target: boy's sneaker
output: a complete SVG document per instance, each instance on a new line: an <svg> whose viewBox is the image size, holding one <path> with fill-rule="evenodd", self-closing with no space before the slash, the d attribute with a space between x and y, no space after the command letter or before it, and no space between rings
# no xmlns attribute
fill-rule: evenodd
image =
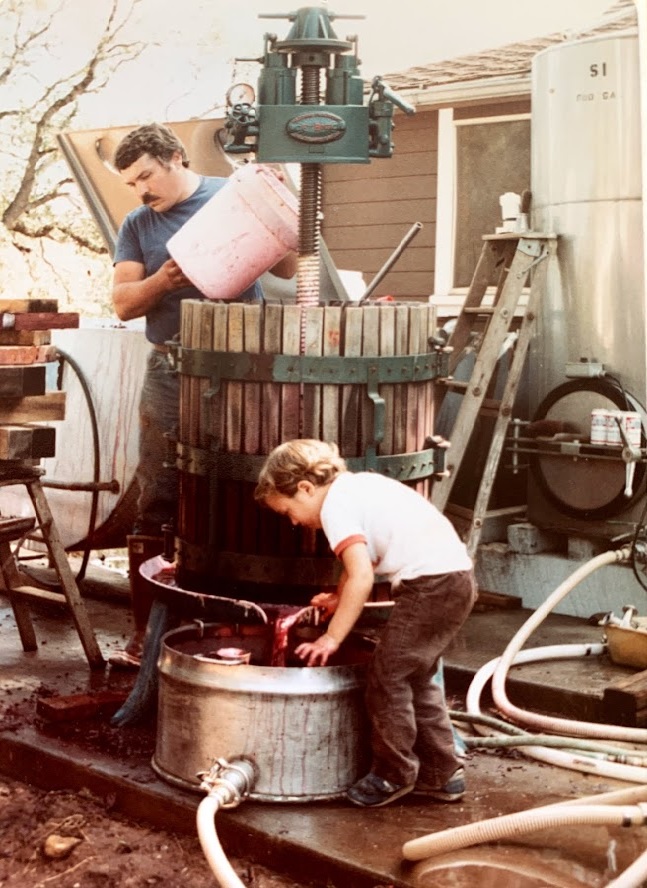
<svg viewBox="0 0 647 888"><path fill-rule="evenodd" d="M346 793L347 798L354 804L363 807L378 807L386 805L407 794L413 790L414 784L402 785L394 784L369 771L370 773L350 787Z"/></svg>
<svg viewBox="0 0 647 888"><path fill-rule="evenodd" d="M459 801L463 798L465 791L465 778L464 770L461 766L453 774L445 784L439 788L433 788L421 782L417 783L413 790L413 795L417 795L444 802L454 802Z"/></svg>

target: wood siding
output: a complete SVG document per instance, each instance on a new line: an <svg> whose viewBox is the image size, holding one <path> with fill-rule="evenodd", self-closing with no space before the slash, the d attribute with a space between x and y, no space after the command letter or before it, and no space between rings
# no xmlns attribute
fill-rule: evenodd
<svg viewBox="0 0 647 888"><path fill-rule="evenodd" d="M368 286L415 222L421 222L423 227L376 290L374 296L390 294L397 297L426 299L433 290L436 205L438 120L436 110L416 113L412 118L396 112L393 136L394 152L391 159L373 159L370 164L324 165L323 182L323 204L324 216L322 232L337 268L361 271Z"/></svg>

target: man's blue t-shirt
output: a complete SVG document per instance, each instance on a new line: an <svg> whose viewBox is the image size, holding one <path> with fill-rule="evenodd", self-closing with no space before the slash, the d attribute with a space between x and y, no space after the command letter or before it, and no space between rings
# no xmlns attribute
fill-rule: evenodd
<svg viewBox="0 0 647 888"><path fill-rule="evenodd" d="M117 239L114 262L131 261L143 264L146 277L152 275L171 257L166 247L168 240L227 182L227 178L201 177L197 190L185 200L175 205L165 212L157 212L144 204L128 214L120 228ZM151 343L162 344L180 331L181 301L186 298L197 299L204 298L197 288L189 286L164 295L157 304L146 314L146 337ZM240 301L259 301L263 299L261 286L258 281L238 296Z"/></svg>

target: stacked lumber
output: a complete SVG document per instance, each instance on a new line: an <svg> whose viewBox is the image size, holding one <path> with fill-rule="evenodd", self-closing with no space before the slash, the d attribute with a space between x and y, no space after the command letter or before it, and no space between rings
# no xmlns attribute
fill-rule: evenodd
<svg viewBox="0 0 647 888"><path fill-rule="evenodd" d="M55 428L38 424L65 419L65 394L57 391L47 391L47 364L55 360L57 356L56 348L51 343L51 329L79 326L79 314L71 312L59 313L57 301L48 299L22 299L0 298L0 460L27 461L50 457L55 455Z"/></svg>

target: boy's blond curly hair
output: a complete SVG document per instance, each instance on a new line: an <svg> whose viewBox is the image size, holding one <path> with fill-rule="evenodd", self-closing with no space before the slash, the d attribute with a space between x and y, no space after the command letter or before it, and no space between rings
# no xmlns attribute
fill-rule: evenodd
<svg viewBox="0 0 647 888"><path fill-rule="evenodd" d="M299 481L308 480L315 486L322 486L328 484L341 473L347 470L346 464L334 443L328 443L314 439L296 439L284 443L276 447L269 455L259 474L258 482L254 494L256 500L262 502L275 493L291 497L296 494Z"/></svg>

